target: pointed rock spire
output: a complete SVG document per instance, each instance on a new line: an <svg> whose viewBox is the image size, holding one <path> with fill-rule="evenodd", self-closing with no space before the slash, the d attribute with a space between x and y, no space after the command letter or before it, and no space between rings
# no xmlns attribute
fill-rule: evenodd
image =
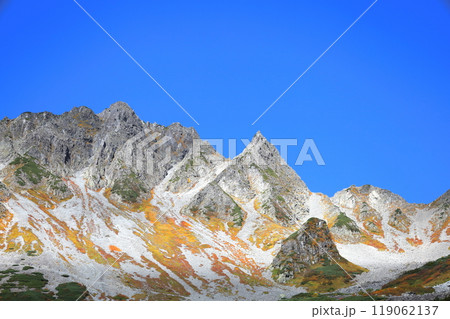
<svg viewBox="0 0 450 319"><path fill-rule="evenodd" d="M246 147L239 157L250 164L254 163L261 166L277 166L286 164L284 160L279 153L276 147L272 144L264 137L259 130L254 136L251 141Z"/></svg>
<svg viewBox="0 0 450 319"><path fill-rule="evenodd" d="M140 120L133 110L127 103L119 101L110 105L110 107L106 109L99 114L99 117L103 119L105 121L117 121L117 120L126 122L131 120L132 121Z"/></svg>
<svg viewBox="0 0 450 319"><path fill-rule="evenodd" d="M334 280L339 279L348 285L349 279L347 273L357 274L366 270L351 263L341 256L335 244L332 239L331 234L325 221L317 218L310 218L304 223L300 229L288 237L282 244L279 252L272 263L273 278L278 281L284 283L298 280L300 283L307 282L305 279L311 276L317 281L323 280L324 289ZM332 269L336 273L332 275L329 274Z"/></svg>
<svg viewBox="0 0 450 319"><path fill-rule="evenodd" d="M143 122L139 118L131 107L126 103L120 101L113 104L108 108L101 112L98 116L103 120L104 124L103 126L105 127L107 131L114 131L123 130L130 131L128 135L132 135L133 131L137 131L141 130L143 126Z"/></svg>

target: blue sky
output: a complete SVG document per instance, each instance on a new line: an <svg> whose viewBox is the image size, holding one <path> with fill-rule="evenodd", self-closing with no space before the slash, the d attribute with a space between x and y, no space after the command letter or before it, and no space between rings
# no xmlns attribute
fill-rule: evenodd
<svg viewBox="0 0 450 319"><path fill-rule="evenodd" d="M281 138L314 139L326 163L323 167L310 162L294 167L312 190L330 195L350 185L370 184L391 190L412 202L431 202L449 188L450 174L449 126L450 102L450 3L443 0L415 1L380 1L253 127L252 122L370 5L371 1L151 1L78 1L200 122L199 127L171 101L71 0L47 1L25 1L0 1L0 37L2 45L0 64L1 116L13 118L26 111L63 113L74 106L86 105L99 112L115 101L126 101L142 119L166 125L176 122L195 127L202 138L251 138L258 129L268 138ZM290 147L290 164L294 163L301 146Z"/></svg>

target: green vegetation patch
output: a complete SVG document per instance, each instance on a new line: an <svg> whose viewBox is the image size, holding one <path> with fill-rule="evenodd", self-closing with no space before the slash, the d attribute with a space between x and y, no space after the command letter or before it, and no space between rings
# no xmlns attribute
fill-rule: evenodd
<svg viewBox="0 0 450 319"><path fill-rule="evenodd" d="M329 262L324 263L324 265L314 269L313 272L318 273L316 274L322 275L329 278L343 277L347 275L343 269L335 263L330 263L328 259L326 260Z"/></svg>
<svg viewBox="0 0 450 319"><path fill-rule="evenodd" d="M129 299L127 296L120 294L117 295L111 298L114 300L119 301L125 301Z"/></svg>
<svg viewBox="0 0 450 319"><path fill-rule="evenodd" d="M269 167L264 170L268 175L269 175L273 177L277 177L277 175L274 170Z"/></svg>
<svg viewBox="0 0 450 319"><path fill-rule="evenodd" d="M192 167L194 166L194 162L193 159L189 159L186 165L185 166L185 171L187 171Z"/></svg>
<svg viewBox="0 0 450 319"><path fill-rule="evenodd" d="M122 201L130 203L136 203L138 199L141 194L147 191L142 182L138 178L136 174L132 173L128 175L117 180L116 180L112 188L111 192L121 197Z"/></svg>
<svg viewBox="0 0 450 319"><path fill-rule="evenodd" d="M377 291L376 294L393 295L399 295L406 292L413 292L417 294L422 294L434 292L433 286L448 282L450 279L450 255L449 255L427 263L421 267L405 272L396 279L384 285L381 290Z"/></svg>
<svg viewBox="0 0 450 319"><path fill-rule="evenodd" d="M302 232L303 234L303 229L299 229L301 230L298 230L293 233L287 237L284 241L293 240L297 238Z"/></svg>
<svg viewBox="0 0 450 319"><path fill-rule="evenodd" d="M35 160L31 157L19 156L9 164L14 165L23 165L15 171L15 174L18 179L18 183L22 186L24 186L26 182L22 179L25 178L34 184L37 184L41 182L42 178L49 176L49 172L42 168L40 165L36 164Z"/></svg>
<svg viewBox="0 0 450 319"><path fill-rule="evenodd" d="M322 294L312 293L302 293L295 295L290 298L283 298L280 300L287 301L332 301L336 300L333 296L333 295Z"/></svg>
<svg viewBox="0 0 450 319"><path fill-rule="evenodd" d="M59 285L56 287L57 293L57 298L58 300L69 301L76 301L79 297L80 299L78 300L84 300L88 295L89 294L84 292L86 292L86 288L84 285L74 282L67 282L69 283L64 283Z"/></svg>
<svg viewBox="0 0 450 319"><path fill-rule="evenodd" d="M25 252L27 253L27 256L36 256L37 251L35 250L31 250L33 251L29 251Z"/></svg>
<svg viewBox="0 0 450 319"><path fill-rule="evenodd" d="M15 170L15 175L17 183L21 186L25 186L27 184L26 181L28 181L35 185L40 184L45 177L48 181L48 184L51 189L55 191L59 191L64 193L69 191L68 187L63 182L59 176L53 174L40 165L36 163L36 161L33 157L29 156L19 156L10 163L10 165L20 165L20 167Z"/></svg>
<svg viewBox="0 0 450 319"><path fill-rule="evenodd" d="M243 213L240 207L239 207L236 203L233 209L231 214L233 218L234 225L237 226L242 226L243 220Z"/></svg>
<svg viewBox="0 0 450 319"><path fill-rule="evenodd" d="M48 301L53 300L53 298L51 294L47 294L40 291L32 290L23 291L17 292L12 292L11 290L7 289L1 292L0 296L0 300L7 301Z"/></svg>
<svg viewBox="0 0 450 319"><path fill-rule="evenodd" d="M352 232L360 232L360 231L358 227L354 221L346 215L344 213L340 212L337 218L333 227L344 228L345 228L351 231Z"/></svg>
<svg viewBox="0 0 450 319"><path fill-rule="evenodd" d="M17 273L18 271L19 270L11 269L6 269L8 270L4 270L0 271L1 274L8 274Z"/></svg>
<svg viewBox="0 0 450 319"><path fill-rule="evenodd" d="M283 262L276 268L272 270L272 276L275 281L282 273L293 273L294 276L288 280L287 284L295 286L304 286L309 292L320 293L329 293L341 288L351 285L352 278L348 274L353 275L362 273L365 269L350 263L344 259L339 259L339 265L332 261L326 257L322 258L318 263L311 265L295 262L296 271L294 273L294 264L295 256L287 255L288 259Z"/></svg>
<svg viewBox="0 0 450 319"><path fill-rule="evenodd" d="M38 272L28 273L18 273L18 271L13 269L1 270L0 274L0 300L6 301L36 301L59 300L72 301L76 300L86 291L86 287L76 282L70 282L61 284L56 287L57 292L56 297L53 292L45 288L48 283L48 279L44 278L43 274ZM79 300L85 299L88 295L86 292Z"/></svg>
<svg viewBox="0 0 450 319"><path fill-rule="evenodd" d="M177 176L171 179L170 180L171 183L175 183L179 181L181 179L179 178L181 177Z"/></svg>
<svg viewBox="0 0 450 319"><path fill-rule="evenodd" d="M351 295L339 294L330 294L308 293L301 293L288 298L282 298L281 301L372 301L372 297L376 300L385 300L386 298L375 296L370 297L366 294L355 294Z"/></svg>
<svg viewBox="0 0 450 319"><path fill-rule="evenodd" d="M43 274L42 273L34 272L35 273L27 274L20 274L16 273L12 275L11 276L7 281L11 283L16 282L21 286L25 286L29 288L33 288L42 289L48 282L48 280L44 278Z"/></svg>

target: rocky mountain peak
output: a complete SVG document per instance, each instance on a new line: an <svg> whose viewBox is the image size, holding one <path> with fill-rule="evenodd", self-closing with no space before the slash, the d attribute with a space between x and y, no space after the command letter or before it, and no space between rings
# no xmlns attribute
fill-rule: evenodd
<svg viewBox="0 0 450 319"><path fill-rule="evenodd" d="M25 112L19 115L16 120L19 122L26 123L26 125L30 125L31 123L36 124L37 121L49 120L57 117L58 116L50 112L45 111L45 112L34 113L30 112Z"/></svg>
<svg viewBox="0 0 450 319"><path fill-rule="evenodd" d="M251 141L247 146L246 149L251 149L257 147L268 146L272 145L262 134L260 131L257 131L255 135L253 137Z"/></svg>
<svg viewBox="0 0 450 319"><path fill-rule="evenodd" d="M89 108L85 106L78 106L80 107L75 107L70 110L70 111L66 113L69 114L73 116L93 117L94 117L98 116Z"/></svg>
<svg viewBox="0 0 450 319"><path fill-rule="evenodd" d="M252 139L252 141L262 140L267 141L267 140L263 135L259 129L255 134Z"/></svg>
<svg viewBox="0 0 450 319"><path fill-rule="evenodd" d="M236 159L242 159L249 164L253 163L262 166L272 166L287 165L283 158L280 155L276 147L272 144L264 137L259 130L254 136L251 141L244 150Z"/></svg>
<svg viewBox="0 0 450 319"><path fill-rule="evenodd" d="M353 185L343 190L338 192L331 198L334 204L339 203L343 205L343 206L352 207L358 204L358 203L369 202L373 203L382 202L392 203L398 206L402 206L408 204L401 196L394 193L388 190L371 185L367 184L362 186L357 186Z"/></svg>
<svg viewBox="0 0 450 319"><path fill-rule="evenodd" d="M106 122L130 122L141 121L135 113L133 109L125 102L118 101L112 104L106 109L99 114L99 117Z"/></svg>
<svg viewBox="0 0 450 319"><path fill-rule="evenodd" d="M314 276L320 278L322 276L326 277L331 269L336 270L340 273L340 277L346 278L347 274L340 268L349 269L353 272L361 272L364 270L352 264L341 256L332 239L331 234L325 221L314 217L308 219L299 230L295 232L283 241L279 252L272 263L273 276L275 280L282 282L295 281L299 279L300 283L305 277ZM330 282L330 278L324 278L326 283Z"/></svg>
<svg viewBox="0 0 450 319"><path fill-rule="evenodd" d="M278 223L285 225L291 225L308 213L308 208L306 203L310 195L310 192L305 184L293 169L289 167L279 153L276 147L269 142L260 132L257 132L250 143L247 146L242 153L233 159L228 167L217 176L216 181L224 191L236 198L240 198L244 201L249 201L253 199L258 203L258 211L274 219Z"/></svg>
<svg viewBox="0 0 450 319"><path fill-rule="evenodd" d="M318 218L312 217L305 222L298 231L295 232L284 241L280 250L275 260L281 260L292 258L292 262L299 264L297 268L299 269L306 266L310 266L320 262L323 259L335 258L339 258L340 256L336 247L332 239L331 234L328 228L326 221Z"/></svg>
<svg viewBox="0 0 450 319"><path fill-rule="evenodd" d="M317 218L309 218L302 226L299 230L294 233L284 240L280 249L272 264L277 281L284 282L293 279L298 275L303 273L316 264L322 263L326 260L330 261L330 256L334 259L341 259L339 253L333 241L329 230L325 221Z"/></svg>
<svg viewBox="0 0 450 319"><path fill-rule="evenodd" d="M447 209L450 207L450 189L449 189L442 195L430 204L430 205L435 206L443 206L445 205Z"/></svg>
<svg viewBox="0 0 450 319"><path fill-rule="evenodd" d="M102 112L125 112L134 113L134 111L126 102L118 101L114 103L113 103L107 108Z"/></svg>

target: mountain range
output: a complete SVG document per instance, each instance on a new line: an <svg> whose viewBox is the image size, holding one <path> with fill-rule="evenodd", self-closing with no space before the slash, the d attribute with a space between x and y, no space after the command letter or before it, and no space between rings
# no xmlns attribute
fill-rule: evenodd
<svg viewBox="0 0 450 319"><path fill-rule="evenodd" d="M83 105L58 116L48 112L22 114L15 119L4 118L0 124L0 300L311 300L446 299L450 293L449 234L450 190L430 204L407 203L401 196L371 185L350 186L331 197L310 191L305 183L259 131L241 154L231 159L225 158L199 136L193 128L186 128L177 123L167 126L142 121L126 103L118 102L98 114Z"/></svg>

